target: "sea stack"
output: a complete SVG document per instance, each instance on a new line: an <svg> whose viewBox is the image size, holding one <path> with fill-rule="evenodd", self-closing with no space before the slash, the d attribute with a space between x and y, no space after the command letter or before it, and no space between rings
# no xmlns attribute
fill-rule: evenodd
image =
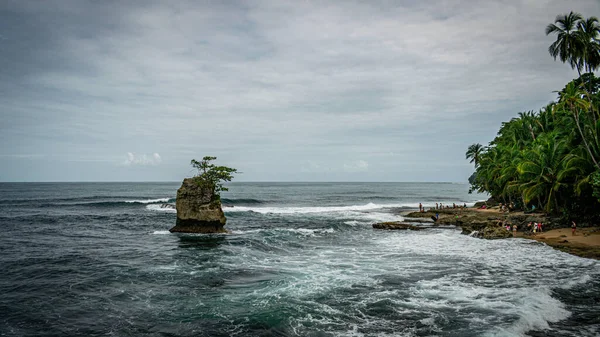
<svg viewBox="0 0 600 337"><path fill-rule="evenodd" d="M224 226L226 222L226 218L222 210L221 205L220 198L216 196L213 188L202 187L195 178L184 178L182 185L179 189L178 188L176 202L177 218L175 227L171 228L169 232L198 233L222 233L226 232Z"/></svg>

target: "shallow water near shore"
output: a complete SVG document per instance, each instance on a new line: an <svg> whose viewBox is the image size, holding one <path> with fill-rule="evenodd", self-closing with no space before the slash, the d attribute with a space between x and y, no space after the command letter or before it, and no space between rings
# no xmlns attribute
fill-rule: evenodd
<svg viewBox="0 0 600 337"><path fill-rule="evenodd" d="M200 336L598 336L600 332L600 263L563 253L539 243L523 239L489 241L472 238L453 230L385 231L370 228L373 222L401 220L398 211L436 202L470 204L486 197L468 194L466 184L378 183L234 183L223 197L229 234L210 235L172 234L167 231L176 223L174 210L162 205L173 201L180 183L140 183L0 184L0 270L0 335L13 336L33 335Z"/></svg>

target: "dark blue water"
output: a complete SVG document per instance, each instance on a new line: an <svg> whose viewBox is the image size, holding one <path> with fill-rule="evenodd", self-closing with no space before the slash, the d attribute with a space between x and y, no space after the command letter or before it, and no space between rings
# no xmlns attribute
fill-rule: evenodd
<svg viewBox="0 0 600 337"><path fill-rule="evenodd" d="M597 261L572 256L524 239L488 241L471 238L453 230L394 232L372 230L372 222L402 219L398 212L422 204L472 202L486 197L467 194L468 186L459 184L375 183L234 183L223 197L230 234L214 235L171 234L167 230L175 224L175 212L162 204L173 202L179 183L75 183L19 184L2 183L0 189L0 336L104 335L127 336L563 336L597 336L600 332L600 267Z"/></svg>

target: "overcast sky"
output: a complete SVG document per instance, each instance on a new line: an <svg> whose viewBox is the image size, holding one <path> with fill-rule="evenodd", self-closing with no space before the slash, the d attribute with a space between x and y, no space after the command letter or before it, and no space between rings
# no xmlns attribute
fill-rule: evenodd
<svg viewBox="0 0 600 337"><path fill-rule="evenodd" d="M573 10L588 16L600 16L599 0L446 1L194 1L166 1L1 0L0 11L0 181L177 181L192 173L189 161L208 155L217 156L219 164L235 167L244 173L234 181L436 181L465 182L474 168L463 158L468 144L490 142L501 124L522 111L537 110L556 97L555 92L577 75L570 67L552 59L546 50L556 37L545 36L544 29L557 15Z"/></svg>

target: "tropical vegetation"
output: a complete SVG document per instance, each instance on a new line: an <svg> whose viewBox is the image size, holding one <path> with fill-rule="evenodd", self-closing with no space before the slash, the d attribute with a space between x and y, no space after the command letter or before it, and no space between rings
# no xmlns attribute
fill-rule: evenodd
<svg viewBox="0 0 600 337"><path fill-rule="evenodd" d="M546 35L556 35L556 40L548 49L550 55L577 70L579 77L569 83L559 92L556 100L537 111L520 112L515 118L502 124L495 138L486 146L476 144L470 145L465 155L475 166L475 172L469 180L472 190L488 193L500 202L512 203L526 209L537 208L553 214L575 217L582 215L600 216L600 79L593 75L600 65L600 25L596 17L584 19L580 14L572 12L558 17L546 27Z"/></svg>
<svg viewBox="0 0 600 337"><path fill-rule="evenodd" d="M231 168L224 166L217 166L211 162L218 158L211 156L206 156L200 161L193 159L191 161L191 165L198 171L193 180L200 186L211 190L212 192L213 200L220 200L220 191L229 191L223 184L225 182L230 182L233 178L233 174L238 173L237 169Z"/></svg>

